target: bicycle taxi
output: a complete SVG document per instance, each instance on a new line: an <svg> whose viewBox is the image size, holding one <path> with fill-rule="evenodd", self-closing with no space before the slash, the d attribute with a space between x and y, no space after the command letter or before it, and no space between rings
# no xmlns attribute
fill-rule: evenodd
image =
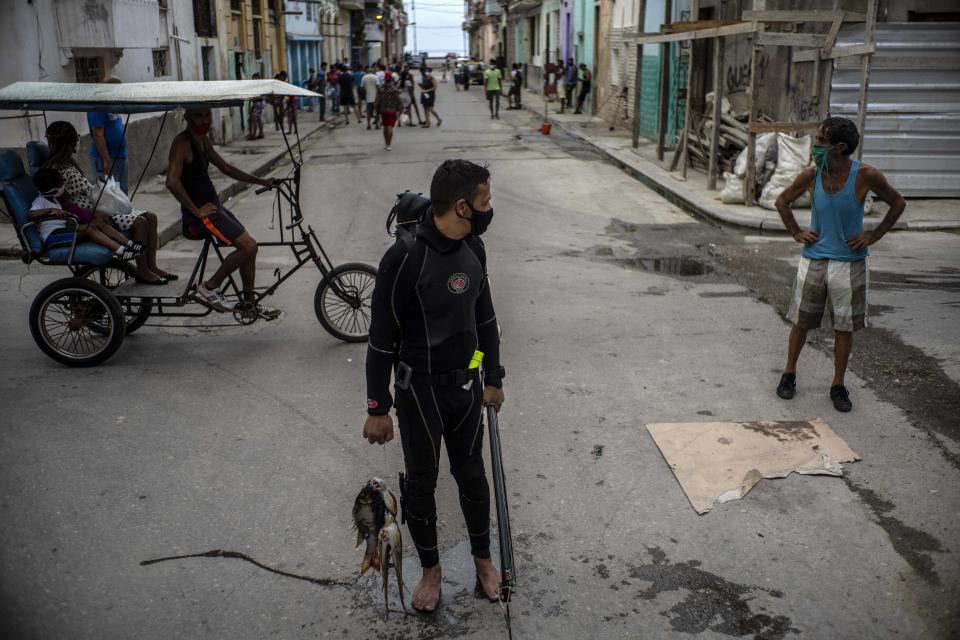
<svg viewBox="0 0 960 640"><path fill-rule="evenodd" d="M19 155L13 151L0 152L0 180L6 205L13 219L23 251L23 262L66 267L73 274L49 284L35 298L28 313L31 332L40 349L53 359L68 366L90 366L104 362L116 352L126 336L144 325L150 318L200 318L213 312L193 299L196 283L203 281L211 251L222 261L222 248L214 238L205 237L190 276L160 288L135 282L128 262L117 260L109 249L87 241L44 251L36 226L41 220L28 220L29 207L37 194L30 177L45 157L45 143L33 141L26 146L32 172L25 171ZM155 151L169 113L178 109L196 107L214 108L242 106L245 101L259 98L318 97L314 93L278 80L248 80L244 81L162 82L115 84L84 84L17 82L0 90L0 110L22 111L22 117L46 116L46 111L105 112L125 114L124 134L132 114L154 112L164 113L150 158ZM367 341L370 319L370 301L377 270L369 264L349 263L334 266L313 229L305 223L300 204L300 186L302 158L298 134L294 144L283 134L291 165L288 176L275 179L274 208L280 240L257 243L261 247L288 247L296 261L284 273L277 269L271 285L257 288L256 302L273 294L281 284L307 263L315 264L322 276L314 295L314 309L319 322L332 336L347 342ZM225 283L221 293L234 304L232 322L245 326L261 319L257 304L246 302L232 275ZM132 201L146 170L147 162L132 194ZM259 195L271 187L256 190Z"/></svg>

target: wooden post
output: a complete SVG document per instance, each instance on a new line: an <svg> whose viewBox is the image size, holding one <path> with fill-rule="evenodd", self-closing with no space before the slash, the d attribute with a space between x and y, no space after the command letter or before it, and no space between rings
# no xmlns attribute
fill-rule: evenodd
<svg viewBox="0 0 960 640"><path fill-rule="evenodd" d="M752 129L757 113L757 107L755 98L756 82L756 75L760 50L759 46L754 46L752 50L751 63L751 76L749 84L749 105L748 128L747 162L744 186L745 204L749 206L755 204L756 176L755 166L756 154L756 134Z"/></svg>
<svg viewBox="0 0 960 640"><path fill-rule="evenodd" d="M724 48L724 37L715 37L714 42L714 88L713 127L710 144L708 166L708 189L715 190L717 185L718 163L718 147L719 141L723 82L722 77Z"/></svg>
<svg viewBox="0 0 960 640"><path fill-rule="evenodd" d="M696 41L692 40L688 42L688 53L687 76L685 107L683 123L683 135L681 141L682 146L681 169L681 174L683 178L687 177L688 152L689 136L689 129L691 125L691 112L693 97L694 53L696 45ZM697 21L699 17L699 0L691 0L690 21Z"/></svg>
<svg viewBox="0 0 960 640"><path fill-rule="evenodd" d="M862 65L861 80L859 90L857 120L857 126L860 137L860 144L857 150L857 159L862 160L865 137L865 123L867 104L867 94L872 61L872 54L868 53L862 57ZM865 46L869 48L874 45L877 4L876 0L868 0L867 7L865 29Z"/></svg>
<svg viewBox="0 0 960 640"><path fill-rule="evenodd" d="M656 152L658 161L662 161L664 157L664 151L668 112L669 72L670 67L669 52L670 43L662 43L660 49L660 55L661 61L658 112L658 128ZM665 0L665 19L667 24L672 23L672 0Z"/></svg>
<svg viewBox="0 0 960 640"><path fill-rule="evenodd" d="M643 44L636 46L635 92L634 97L632 131L632 146L635 150L639 145L640 131L640 121L642 90L642 74L643 52Z"/></svg>
<svg viewBox="0 0 960 640"><path fill-rule="evenodd" d="M668 108L669 70L669 43L662 43L660 46L660 59L661 57L658 115L658 127L656 153L658 162L664 159L665 138L667 126Z"/></svg>
<svg viewBox="0 0 960 640"><path fill-rule="evenodd" d="M761 50L757 43L763 28L761 23L754 38L751 59L751 72L748 90L749 110L748 127L747 163L744 185L745 204L749 206L755 204L756 178L755 164L756 156L756 134L753 130L753 125L757 115L756 93L758 60ZM761 11L766 9L766 0L753 0L753 10Z"/></svg>

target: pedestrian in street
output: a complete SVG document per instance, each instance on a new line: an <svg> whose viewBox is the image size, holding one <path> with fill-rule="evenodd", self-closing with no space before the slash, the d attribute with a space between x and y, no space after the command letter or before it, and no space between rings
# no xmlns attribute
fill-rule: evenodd
<svg viewBox="0 0 960 640"><path fill-rule="evenodd" d="M513 109L522 109L522 100L523 76L522 65L518 63L514 64L515 71L512 78L513 82L511 89L511 93L513 97Z"/></svg>
<svg viewBox="0 0 960 640"><path fill-rule="evenodd" d="M574 113L577 114L581 114L585 100L591 89L592 76L590 71L584 63L579 64L580 70L580 88L577 100L577 107Z"/></svg>
<svg viewBox="0 0 960 640"><path fill-rule="evenodd" d="M319 94L318 102L319 122L325 122L326 108L326 93L327 85L326 81L327 71L327 63L322 63L320 71L315 77L315 81L311 90Z"/></svg>
<svg viewBox="0 0 960 640"><path fill-rule="evenodd" d="M225 280L234 272L239 270L244 300L254 305L261 316L271 320L279 317L281 311L257 305L257 294L255 286L257 242L233 214L221 204L217 190L211 180L208 169L210 163L235 180L273 188L273 180L256 177L227 162L216 152L208 135L212 121L211 109L207 108L190 108L183 113L187 127L175 137L170 149L166 185L181 205L183 236L192 239L215 238L219 245L236 248L226 256L214 274L196 285L194 299L216 311L229 312L233 310L220 290Z"/></svg>
<svg viewBox="0 0 960 640"><path fill-rule="evenodd" d="M502 71L497 67L495 59L490 59L490 65L484 72L485 87L491 119L499 119L500 98L502 91Z"/></svg>
<svg viewBox="0 0 960 640"><path fill-rule="evenodd" d="M270 98L270 103L273 108L275 131L282 131L284 124L284 120L286 116L286 99L281 96L274 96ZM285 83L288 77L286 71L281 71L274 75L274 79Z"/></svg>
<svg viewBox="0 0 960 640"><path fill-rule="evenodd" d="M567 99L565 77L565 69L562 62L558 62L557 70L556 94L559 101L559 113L563 114L565 111Z"/></svg>
<svg viewBox="0 0 960 640"><path fill-rule="evenodd" d="M245 139L249 140L261 139L264 137L262 116L265 103L262 96L250 101L249 110L249 125L248 134ZM251 76L251 80L261 80L261 73L256 72Z"/></svg>
<svg viewBox="0 0 960 640"><path fill-rule="evenodd" d="M854 122L845 118L834 117L825 119L818 127L812 153L815 166L802 171L793 183L783 191L775 203L784 225L795 240L803 245L792 299L787 318L793 325L789 335L786 365L777 388L777 396L790 400L796 392L796 366L809 330L820 327L825 308L829 308L834 330L834 375L829 395L836 410L846 412L853 408L843 380L853 343L853 332L865 328L868 305L868 247L875 243L891 229L905 209L905 200L888 182L880 171L851 158L861 139ZM890 207L879 227L872 231L863 231L864 199L871 190ZM808 191L813 191L811 229L801 230L791 210L792 203Z"/></svg>
<svg viewBox="0 0 960 640"><path fill-rule="evenodd" d="M442 120L435 108L437 83L436 79L432 76L432 68L427 67L422 75L421 86L421 103L424 108L424 122L421 126L424 128L430 128L430 118L431 114L437 118L437 127L442 126Z"/></svg>
<svg viewBox="0 0 960 640"><path fill-rule="evenodd" d="M291 135L295 132L298 132L297 116L299 108L299 98L295 96L288 96L283 99L284 103L284 107L287 125L287 135Z"/></svg>
<svg viewBox="0 0 960 640"><path fill-rule="evenodd" d="M357 123L361 123L361 115L354 94L354 74L347 69L341 71L338 76L339 92L339 102L342 113L345 119L345 124L350 124L350 114L351 110L355 111Z"/></svg>
<svg viewBox="0 0 960 640"><path fill-rule="evenodd" d="M377 89L375 108L383 125L383 133L385 145L385 150L391 150L394 128L397 122L398 114L403 109L400 92L393 80L393 74L386 72L384 86Z"/></svg>
<svg viewBox="0 0 960 640"><path fill-rule="evenodd" d="M377 113L375 106L378 96L378 89L379 87L377 75L372 70L368 68L367 73L361 78L361 87L365 100L365 111L367 123L367 130L371 130L371 122L376 123L376 128L379 129L380 125L377 119Z"/></svg>
<svg viewBox="0 0 960 640"><path fill-rule="evenodd" d="M308 78L304 81L303 85L306 90L314 91L311 87L315 85L316 75L316 70L313 68L308 68ZM314 98L310 98L305 101L307 106L306 110L311 113L314 112Z"/></svg>
<svg viewBox="0 0 960 640"><path fill-rule="evenodd" d="M463 88L465 91L469 89L470 80L469 73L469 66L465 60L460 67L461 71L461 77L463 85Z"/></svg>
<svg viewBox="0 0 960 640"><path fill-rule="evenodd" d="M573 108L573 100L576 92L577 80L577 68L573 58L568 58L564 73L565 92L567 97L566 108Z"/></svg>
<svg viewBox="0 0 960 640"><path fill-rule="evenodd" d="M405 66L401 74L401 91L405 91L408 95L411 106L407 110L409 120L408 125L413 126L411 110L417 114L417 124L422 126L423 122L420 112L419 106L416 100L415 91L415 84L412 72L410 70L409 66Z"/></svg>
<svg viewBox="0 0 960 640"><path fill-rule="evenodd" d="M329 71L327 74L327 88L328 96L331 100L331 113L340 113L339 96L339 72L337 64L335 63L330 65Z"/></svg>
<svg viewBox="0 0 960 640"><path fill-rule="evenodd" d="M424 570L411 598L414 609L428 614L436 610L440 601L442 576L438 547L435 490L438 477L441 439L445 441L451 472L456 480L477 576L477 586L490 601L498 601L500 574L490 559L490 493L482 459L482 406L492 406L499 412L505 398L501 387L505 369L500 365L498 327L487 277L485 246L480 237L492 219L490 175L486 168L463 160L447 160L435 171L430 190L432 207L411 235L396 241L382 258L371 302L371 323L366 365L368 400L363 435L371 444L389 442L395 435L389 411L395 405L406 470L404 506L410 534ZM483 379L470 364L477 350L482 352ZM389 393L390 376L396 365L395 398Z"/></svg>
<svg viewBox="0 0 960 640"><path fill-rule="evenodd" d="M114 177L124 192L128 194L128 151L124 125L121 115L117 113L95 112L89 112L86 116L93 143L90 148L90 157L92 172L98 179L105 180L108 175ZM117 76L107 76L102 82L106 84L118 84L122 81Z"/></svg>

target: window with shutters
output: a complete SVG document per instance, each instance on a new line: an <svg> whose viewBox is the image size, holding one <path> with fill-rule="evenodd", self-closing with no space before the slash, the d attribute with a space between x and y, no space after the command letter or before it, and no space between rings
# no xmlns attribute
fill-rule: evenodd
<svg viewBox="0 0 960 640"><path fill-rule="evenodd" d="M165 48L160 49L154 49L152 53L153 55L153 69L155 77L162 77L168 75L169 49Z"/></svg>
<svg viewBox="0 0 960 640"><path fill-rule="evenodd" d="M215 0L193 0L195 27L196 34L201 37L214 37L217 35L216 26L216 13Z"/></svg>
<svg viewBox="0 0 960 640"><path fill-rule="evenodd" d="M103 58L99 57L74 57L74 64L77 83L98 83L104 78L103 62Z"/></svg>

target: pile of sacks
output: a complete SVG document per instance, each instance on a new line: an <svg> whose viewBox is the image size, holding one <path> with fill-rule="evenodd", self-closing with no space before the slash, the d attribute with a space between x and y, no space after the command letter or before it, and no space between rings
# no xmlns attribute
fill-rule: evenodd
<svg viewBox="0 0 960 640"><path fill-rule="evenodd" d="M758 136L756 141L755 170L758 188L762 188L758 201L760 206L775 211L775 201L782 191L793 182L799 173L811 164L811 154L812 140L810 136L794 137L784 133L768 133ZM747 149L743 149L736 159L733 173L724 172L725 185L720 195L722 202L728 204L741 204L745 202L744 187L747 163ZM793 208L808 208L810 204L810 193L806 193L793 203Z"/></svg>

